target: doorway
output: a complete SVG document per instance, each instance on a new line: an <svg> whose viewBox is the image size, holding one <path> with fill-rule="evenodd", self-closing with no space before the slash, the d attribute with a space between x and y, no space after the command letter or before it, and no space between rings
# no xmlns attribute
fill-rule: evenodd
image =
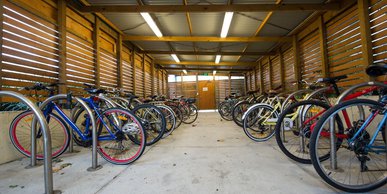
<svg viewBox="0 0 387 194"><path fill-rule="evenodd" d="M215 81L211 80L207 80L203 81L199 81L198 84L199 103L199 109L201 110L210 109L214 109L216 108L215 99Z"/></svg>

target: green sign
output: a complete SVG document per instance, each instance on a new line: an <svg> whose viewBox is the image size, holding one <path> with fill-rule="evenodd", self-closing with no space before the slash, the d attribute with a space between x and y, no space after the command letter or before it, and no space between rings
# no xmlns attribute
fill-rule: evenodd
<svg viewBox="0 0 387 194"><path fill-rule="evenodd" d="M203 73L204 76L208 76L208 73Z"/></svg>

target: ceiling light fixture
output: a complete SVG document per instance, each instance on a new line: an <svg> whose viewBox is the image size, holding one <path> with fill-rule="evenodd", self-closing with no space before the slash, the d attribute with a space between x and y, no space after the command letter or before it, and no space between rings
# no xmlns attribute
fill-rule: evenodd
<svg viewBox="0 0 387 194"><path fill-rule="evenodd" d="M221 57L221 55L216 55L215 62L217 64L219 64Z"/></svg>
<svg viewBox="0 0 387 194"><path fill-rule="evenodd" d="M184 69L182 70L184 74L187 74L187 71Z"/></svg>
<svg viewBox="0 0 387 194"><path fill-rule="evenodd" d="M176 61L174 62L180 63L180 61L176 54L171 54L172 58Z"/></svg>
<svg viewBox="0 0 387 194"><path fill-rule="evenodd" d="M145 12L142 12L140 13L143 18L144 18L148 25L156 35L157 37L161 37L163 36L161 32L156 24L152 18L149 13Z"/></svg>
<svg viewBox="0 0 387 194"><path fill-rule="evenodd" d="M225 15L222 28L220 36L222 37L220 38L224 38L228 36L227 35L229 30L233 15L233 12L226 12Z"/></svg>

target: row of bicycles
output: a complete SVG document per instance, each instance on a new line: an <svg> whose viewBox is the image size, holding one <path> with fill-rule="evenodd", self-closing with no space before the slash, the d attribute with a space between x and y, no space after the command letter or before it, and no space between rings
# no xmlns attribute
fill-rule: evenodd
<svg viewBox="0 0 387 194"><path fill-rule="evenodd" d="M315 84L310 84L304 89L288 94L279 94L272 91L264 95L260 95L255 92L249 92L247 96L243 97L230 96L219 105L218 111L224 120L234 121L238 126L242 127L247 137L256 142L263 142L275 136L276 141L283 153L294 161L305 164L313 164L314 169L325 182L338 189L349 192L366 192L381 187L387 183L386 125L387 115L387 82L367 82L355 85L342 92L336 83L348 76L335 77L318 79ZM366 72L371 77L387 76L387 63L377 63L367 67Z"/></svg>
<svg viewBox="0 0 387 194"><path fill-rule="evenodd" d="M133 94L124 92L120 90L109 91L89 85L85 84L84 90L88 96L76 96L71 93L54 95L59 84L44 85L39 82L30 87L24 87L23 90L29 90L30 96L34 96L44 115L48 124L51 136L52 152L52 157L55 158L66 152L72 140L77 146L88 147L92 146L92 130L96 129L98 142L97 146L97 150L102 157L113 164L129 164L140 158L146 147L154 144L160 140L172 134L182 123L189 124L195 122L198 116L198 111L196 107L194 98L185 98L181 96L175 99L168 99L164 96L149 96L145 99L141 99ZM31 129L34 125L33 121L34 113L30 110L25 110L16 116L10 125L9 130L10 138L12 143L17 150L27 157L31 157ZM43 159L43 139L42 130L38 125L35 136L37 140L36 153L37 159ZM2 103L0 109L8 111L16 111L25 108L17 103ZM43 100L39 95L49 92L49 97Z"/></svg>

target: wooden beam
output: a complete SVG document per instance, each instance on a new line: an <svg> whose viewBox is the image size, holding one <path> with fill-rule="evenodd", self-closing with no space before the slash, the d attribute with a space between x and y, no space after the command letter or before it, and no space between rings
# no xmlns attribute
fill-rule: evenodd
<svg viewBox="0 0 387 194"><path fill-rule="evenodd" d="M127 35L123 37L124 42L125 41L157 41L164 42L162 41L175 42L291 42L293 38L289 37L264 37L266 36L258 37L229 37L223 38L219 37L197 36L165 36L161 37L153 36L131 36Z"/></svg>
<svg viewBox="0 0 387 194"><path fill-rule="evenodd" d="M326 28L323 16L320 16L318 20L319 24L319 31L320 49L321 56L322 70L322 76L325 77L329 77L329 70L327 45L327 41Z"/></svg>
<svg viewBox="0 0 387 194"><path fill-rule="evenodd" d="M154 64L154 60L152 60L151 65L151 95L155 95L155 94L154 90L155 92L154 79L154 70L155 72Z"/></svg>
<svg viewBox="0 0 387 194"><path fill-rule="evenodd" d="M120 34L118 34L118 37L116 43L117 47L117 58L118 76L117 78L118 88L122 88L123 86L123 69L122 52L122 35Z"/></svg>
<svg viewBox="0 0 387 194"><path fill-rule="evenodd" d="M360 24L361 43L362 45L362 53L364 64L364 73L367 66L372 64L373 63L373 59L372 42L371 38L370 21L368 8L369 6L369 1L367 0L358 0L358 5ZM369 76L365 75L364 80L364 81L368 81L370 80Z"/></svg>
<svg viewBox="0 0 387 194"><path fill-rule="evenodd" d="M183 70L181 69L196 71L211 71L215 70L220 72L223 71L228 71L243 72L247 72L252 70L250 69L233 69L229 68L225 69L225 68L220 69L216 68L212 69L204 68L200 68L184 67L163 67L160 69L169 70Z"/></svg>
<svg viewBox="0 0 387 194"><path fill-rule="evenodd" d="M133 81L132 79L133 87L133 92L135 95L136 91L136 73L135 58L135 51L136 53L134 46L132 49L131 59L131 63L133 70L132 68L133 72Z"/></svg>
<svg viewBox="0 0 387 194"><path fill-rule="evenodd" d="M282 87L281 86L283 92L284 91L286 90L285 85L285 71L284 62L283 53L281 49L279 50L279 54L278 58L279 56L280 66L280 83Z"/></svg>
<svg viewBox="0 0 387 194"><path fill-rule="evenodd" d="M204 61L182 61L179 63L178 63L174 61L155 61L155 63L162 65L185 65L204 66L251 66L256 65L256 62L221 62L217 64L215 62L211 61L210 62Z"/></svg>
<svg viewBox="0 0 387 194"><path fill-rule="evenodd" d="M189 12L254 12L282 11L318 11L339 10L341 7L340 3L328 3L324 4L243 4L221 5L105 5L83 6L79 11L86 12L98 12L103 13L110 12L137 13L142 12L155 13L162 12L166 13Z"/></svg>
<svg viewBox="0 0 387 194"><path fill-rule="evenodd" d="M263 94L265 87L264 89L263 75L262 60L260 60L258 67L259 67L260 79L260 94Z"/></svg>
<svg viewBox="0 0 387 194"><path fill-rule="evenodd" d="M96 87L100 87L100 44L99 40L100 32L100 28L101 22L99 18L97 17L95 17L95 23L93 32L93 37L95 56L94 60L95 68L95 81Z"/></svg>
<svg viewBox="0 0 387 194"><path fill-rule="evenodd" d="M273 71L271 59L272 58L268 57L269 74L269 87L271 91L273 88L273 82L272 84L273 78L272 78L273 76L272 69Z"/></svg>
<svg viewBox="0 0 387 194"><path fill-rule="evenodd" d="M142 65L142 70L141 68L143 76L142 78L144 79L142 79L143 89L142 87L143 91L143 97L146 97L146 89L148 89L144 86L146 86L146 82L145 77L146 79L145 72L145 54L142 54L142 63L141 61Z"/></svg>
<svg viewBox="0 0 387 194"><path fill-rule="evenodd" d="M232 52L222 51L218 52L202 51L166 51L148 50L143 50L145 51L140 51L141 53L150 54L166 54L189 55L215 55L234 56L244 55L249 56L273 56L277 53L275 52Z"/></svg>
<svg viewBox="0 0 387 194"><path fill-rule="evenodd" d="M66 71L66 60L67 56L66 35L67 31L66 30L66 17L67 19L66 12L66 7L67 9L66 1L59 0L57 1L58 11L57 17L58 19L58 32L59 39L58 50L59 60L58 64L59 68L59 76L58 74L59 82L60 84L58 89L60 94L67 93L67 87L66 80L67 82Z"/></svg>

